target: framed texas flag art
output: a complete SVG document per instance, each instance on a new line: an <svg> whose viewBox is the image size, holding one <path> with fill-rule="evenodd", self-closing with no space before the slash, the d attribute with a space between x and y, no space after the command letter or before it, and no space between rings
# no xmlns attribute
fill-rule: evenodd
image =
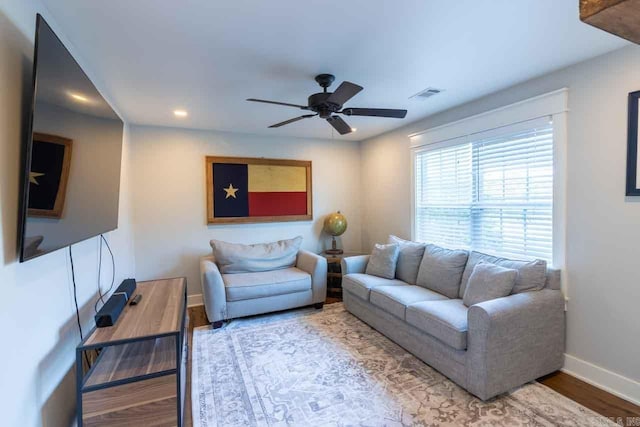
<svg viewBox="0 0 640 427"><path fill-rule="evenodd" d="M276 159L223 157L207 156L205 160L207 184L207 220L208 224L296 221L312 220L313 216L312 211L312 194L311 161Z"/></svg>

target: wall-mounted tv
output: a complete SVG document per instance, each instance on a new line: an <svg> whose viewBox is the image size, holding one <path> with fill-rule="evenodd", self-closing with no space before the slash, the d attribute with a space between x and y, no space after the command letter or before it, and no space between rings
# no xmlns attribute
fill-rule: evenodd
<svg viewBox="0 0 640 427"><path fill-rule="evenodd" d="M117 228L123 129L123 122L98 91L61 41L42 17L37 15L33 76L33 94L29 130L25 141L23 185L20 224L20 260L25 261L70 245Z"/></svg>

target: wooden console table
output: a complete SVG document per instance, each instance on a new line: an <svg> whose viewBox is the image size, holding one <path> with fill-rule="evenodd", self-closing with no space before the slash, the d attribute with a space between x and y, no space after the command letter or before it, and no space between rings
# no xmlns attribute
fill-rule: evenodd
<svg viewBox="0 0 640 427"><path fill-rule="evenodd" d="M77 397L77 426L138 426L142 425L167 426L182 426L186 372L187 351L186 278L176 278L137 283L136 294L141 294L142 298L136 306L126 305L114 327L94 328L76 349ZM82 363L86 351L96 350L100 353L86 373Z"/></svg>

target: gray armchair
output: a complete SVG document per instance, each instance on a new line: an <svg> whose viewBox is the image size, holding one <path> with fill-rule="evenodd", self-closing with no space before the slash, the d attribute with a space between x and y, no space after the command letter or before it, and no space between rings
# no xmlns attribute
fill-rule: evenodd
<svg viewBox="0 0 640 427"><path fill-rule="evenodd" d="M305 306L313 305L318 309L322 307L326 298L327 262L325 258L305 250L300 250L297 255L295 267L270 271L228 274L221 274L213 256L206 256L201 259L200 265L204 304L208 319L216 329L221 326L224 320Z"/></svg>

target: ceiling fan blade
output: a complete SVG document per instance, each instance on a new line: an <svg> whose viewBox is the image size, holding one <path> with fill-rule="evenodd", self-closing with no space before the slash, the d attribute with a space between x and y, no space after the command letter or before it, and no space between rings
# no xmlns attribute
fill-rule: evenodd
<svg viewBox="0 0 640 427"><path fill-rule="evenodd" d="M266 100L251 98L250 98L246 100L248 101L257 102L270 104L286 106L294 107L306 110L310 109L308 108L310 107L301 105L294 104L281 102Z"/></svg>
<svg viewBox="0 0 640 427"><path fill-rule="evenodd" d="M344 135L352 132L352 129L341 117L337 116L332 116L326 119L341 135Z"/></svg>
<svg viewBox="0 0 640 427"><path fill-rule="evenodd" d="M328 98L326 101L327 102L333 103L341 106L358 93L364 88L360 86L347 81L343 81L340 85Z"/></svg>
<svg viewBox="0 0 640 427"><path fill-rule="evenodd" d="M275 128L283 126L300 120L316 116L316 114L307 114L309 115L305 115L291 119L282 122L269 126L269 128Z"/></svg>
<svg viewBox="0 0 640 427"><path fill-rule="evenodd" d="M405 118L408 110L392 109L383 109L361 108L346 108L341 111L341 113L350 116L371 116L380 117L401 118Z"/></svg>

